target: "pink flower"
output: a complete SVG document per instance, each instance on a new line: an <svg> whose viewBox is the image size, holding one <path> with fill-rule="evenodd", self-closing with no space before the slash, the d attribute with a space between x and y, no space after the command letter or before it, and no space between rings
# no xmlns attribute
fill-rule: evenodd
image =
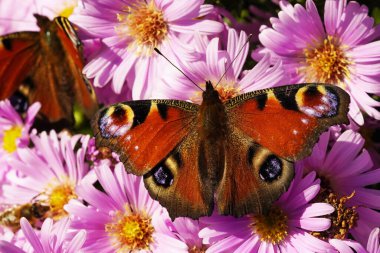
<svg viewBox="0 0 380 253"><path fill-rule="evenodd" d="M181 58L185 52L184 48L189 47L179 38L184 35L193 36L195 30L204 35L215 35L222 31L223 25L218 22L205 19L204 16L212 11L212 5L203 5L203 0L175 1L161 0L137 1L125 0L97 0L93 1L87 1L77 7L71 19L83 30L82 35L88 38L101 38L104 46L97 55L91 58L89 63L85 66L84 73L90 78L94 78L94 87L103 87L110 82L114 93L119 94L127 84L128 88L124 91L132 90L132 99L139 99L149 97L154 83L159 79L162 59L153 50L154 46L158 48L166 55ZM98 94L101 101L103 94Z"/></svg>
<svg viewBox="0 0 380 253"><path fill-rule="evenodd" d="M200 87L205 87L205 82L210 80L215 86L220 79L217 89L222 99L226 100L239 94L259 89L285 84L287 80L287 76L282 67L279 61L272 67L270 63L269 55L266 55L252 70L241 72L248 53L247 35L242 31L239 36L234 29L229 29L228 34L228 40L224 50L220 50L219 38L214 38L210 41L206 39L198 37L195 41L197 50L194 54L194 59L191 61L178 62L183 72ZM201 103L201 97L202 91L177 70L172 67L162 74L163 78L163 85L155 88L151 97L160 98L165 98L185 100L190 100L197 103ZM223 78L222 77L227 68L235 57L235 59ZM242 51L239 55L240 49Z"/></svg>
<svg viewBox="0 0 380 253"><path fill-rule="evenodd" d="M4 202L10 204L24 204L33 202L37 202L50 207L49 216L57 220L68 215L62 208L70 199L78 197L75 191L76 184L88 173L89 166L85 161L86 148L90 137L78 135L73 136L63 133L59 136L52 130L49 135L43 132L38 136L32 133L31 138L34 148L23 148L17 150L17 156L9 161L10 170L7 175L8 182L2 186L3 192Z"/></svg>
<svg viewBox="0 0 380 253"><path fill-rule="evenodd" d="M199 235L203 238L205 243L212 243L207 252L217 252L326 252L333 249L329 244L312 236L308 231L324 231L330 227L330 220L321 216L328 215L334 211L333 207L325 203L309 203L318 194L320 187L320 180L315 178L316 174L313 171L303 178L301 177L302 171L298 169L294 180L291 184L287 192L282 195L279 200L275 202L269 214L265 215L255 215L238 218L215 215L201 220L207 225L206 228L202 229Z"/></svg>
<svg viewBox="0 0 380 253"><path fill-rule="evenodd" d="M364 140L359 133L348 130L341 134L331 146L329 133L326 133L321 136L319 141L314 147L312 155L302 161L297 163L297 167L302 167L309 171L315 171L324 183L324 191L331 192L339 198L346 197L347 201L346 207L359 206L352 211L358 212L358 219L351 230L349 232L353 235L355 239L362 243L365 243L372 228L380 225L380 214L372 209L380 209L379 191L366 186L378 183L380 176L380 169L373 169L373 164L367 151L363 148L364 144ZM351 223L346 221L347 224Z"/></svg>
<svg viewBox="0 0 380 253"><path fill-rule="evenodd" d="M371 232L368 239L367 247L367 251L370 253L380 253L380 249L379 236L380 229L378 228L374 228Z"/></svg>
<svg viewBox="0 0 380 253"><path fill-rule="evenodd" d="M4 241L0 241L0 252L15 253L33 252L44 253L73 253L82 252L81 249L83 244L86 239L86 232L83 230L79 231L73 235L69 235L70 220L67 218L63 219L58 222L54 224L52 219L46 219L43 224L40 232L35 231L29 223L26 218L22 218L20 224L21 222L21 228L27 240L26 244L30 244L31 250L25 251L11 243Z"/></svg>
<svg viewBox="0 0 380 253"><path fill-rule="evenodd" d="M375 108L380 106L380 102L375 101L369 94L380 94L380 71L380 54L376 53L380 51L380 41L375 40L379 35L379 27L373 27L375 21L368 16L368 8L353 1L347 4L347 0L329 0L325 1L324 20L323 24L313 0L306 0L306 9L298 4L294 6L285 1L280 1L281 10L276 18L271 18L272 28L263 27L258 37L265 48L254 54L256 58L260 58L259 54L266 52L272 53L273 59L281 59L287 71L293 74L295 83L302 82L314 82L335 84L346 90L351 96L350 116L358 124L362 125L364 120L360 110L378 120L380 119L380 112Z"/></svg>
<svg viewBox="0 0 380 253"><path fill-rule="evenodd" d="M158 251L163 252L169 253L173 253L204 252L208 247L202 243L202 239L198 235L202 227L202 226L198 220L193 220L189 218L184 217L180 217L175 219L173 223L169 222L166 226L162 228L162 231L167 231L158 235L157 236L162 243L158 245Z"/></svg>
<svg viewBox="0 0 380 253"><path fill-rule="evenodd" d="M84 246L85 252L114 252L118 250L121 252L156 252L157 245L163 242L159 238L160 233L167 232L166 223L170 221L168 214L165 209L160 206L158 202L152 199L145 188L141 177L137 177L133 175L127 174L122 164L118 162L113 173L107 165L101 165L94 169L101 186L104 192L97 189L91 184L84 182L79 185L76 189L77 194L87 202L88 206L76 200L71 200L65 208L68 212L76 218L73 222L73 227L77 229L86 229L88 238Z"/></svg>
<svg viewBox="0 0 380 253"><path fill-rule="evenodd" d="M40 108L40 103L35 103L28 108L25 119L23 119L11 104L9 100L0 101L0 161L5 158L9 154L14 152L20 147L26 147L29 142L29 131L33 124L35 118Z"/></svg>

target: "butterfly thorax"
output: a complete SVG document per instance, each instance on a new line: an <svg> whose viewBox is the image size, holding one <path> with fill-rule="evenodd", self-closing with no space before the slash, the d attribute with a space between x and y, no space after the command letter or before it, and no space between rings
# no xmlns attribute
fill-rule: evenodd
<svg viewBox="0 0 380 253"><path fill-rule="evenodd" d="M201 123L199 131L202 138L213 139L217 139L224 138L227 132L227 116L224 105L220 98L217 89L216 91L209 80L206 84L206 89L203 93L203 100L200 109L199 118L200 116L200 123Z"/></svg>
<svg viewBox="0 0 380 253"><path fill-rule="evenodd" d="M62 45L60 40L57 35L57 33L58 27L56 23L45 16L40 15L38 14L34 14L34 15L37 20L37 24L40 28L40 44L39 44L42 48L44 53L46 54L50 54L50 52L54 52L54 55L50 55L50 58L56 59L58 62L58 60L62 60L62 57L66 57L64 56L64 52L62 49Z"/></svg>
<svg viewBox="0 0 380 253"><path fill-rule="evenodd" d="M203 94L203 100L200 109L199 117L200 117L199 135L200 141L200 160L199 158L200 168L207 168L200 173L203 174L202 180L206 180L214 186L219 182L223 173L224 167L225 148L226 138L228 134L227 114L223 103L220 98L218 91L214 89L214 88L209 80L206 84L206 89Z"/></svg>

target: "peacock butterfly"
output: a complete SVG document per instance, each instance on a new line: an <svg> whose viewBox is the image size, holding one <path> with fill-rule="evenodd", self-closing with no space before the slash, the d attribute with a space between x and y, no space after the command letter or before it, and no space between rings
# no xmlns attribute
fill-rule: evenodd
<svg viewBox="0 0 380 253"><path fill-rule="evenodd" d="M75 98L85 110L90 118L96 112L97 106L95 95L87 79L82 75L82 71L84 64L84 60L82 54L82 45L73 27L66 17L57 17L52 21L48 18L38 14L33 14L37 20L37 24L40 28L40 32L18 32L0 36L0 100L11 97L11 101L16 101L18 110L26 107L18 104L23 100L21 95L26 95L29 104L37 101L41 102L41 116L51 122L72 124L74 120L73 115L73 106Z"/></svg>
<svg viewBox="0 0 380 253"><path fill-rule="evenodd" d="M166 208L173 219L180 216L190 217L195 219L201 216L211 215L215 203L220 214L238 217L250 213L266 213L276 199L287 189L294 175L293 162L309 155L320 134L334 124L348 123L347 113L350 100L349 95L340 88L335 86L319 84L299 84L260 90L243 94L222 102L217 90L207 81L201 105L175 100L150 100L130 101L113 105L99 111L93 120L92 125L96 138L97 146L106 146L118 153L128 172L143 176L145 185L152 198L156 199Z"/></svg>

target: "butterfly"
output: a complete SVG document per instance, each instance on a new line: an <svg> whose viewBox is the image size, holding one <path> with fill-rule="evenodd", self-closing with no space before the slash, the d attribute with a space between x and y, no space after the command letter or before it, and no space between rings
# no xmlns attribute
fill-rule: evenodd
<svg viewBox="0 0 380 253"><path fill-rule="evenodd" d="M201 105L178 100L170 100L158 99L123 102L101 109L93 119L92 125L96 139L97 146L105 146L118 153L127 171L136 175L143 176L144 183L151 197L158 200L162 206L166 207L172 219L183 216L195 219L212 214L215 203L220 214L238 216L249 214L267 213L272 205L288 187L294 175L294 162L310 154L321 133L327 130L332 125L348 123L347 113L350 100L349 95L339 87L321 84L302 84L285 86L255 91L239 95L224 102L220 99L219 92L207 81Z"/></svg>
<svg viewBox="0 0 380 253"><path fill-rule="evenodd" d="M45 16L34 14L40 29L40 32L18 32L0 36L0 99L11 98L11 101L16 101L16 107L25 110L26 106L19 104L22 99L22 95L26 95L28 104L38 101L41 102L41 106L40 113L42 117L53 123L66 122L70 125L74 123L73 112L74 99L83 107L90 118L97 110L97 105L94 92L91 87L87 79L82 75L82 71L84 64L82 49L82 44L77 35L74 28L66 18L62 17L56 17L52 21Z"/></svg>

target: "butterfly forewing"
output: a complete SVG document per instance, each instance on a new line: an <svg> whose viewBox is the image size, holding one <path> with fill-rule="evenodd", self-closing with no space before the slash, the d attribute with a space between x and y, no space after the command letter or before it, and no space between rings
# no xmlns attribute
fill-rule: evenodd
<svg viewBox="0 0 380 253"><path fill-rule="evenodd" d="M292 161L298 160L310 154L312 149L320 134L328 129L332 125L348 123L347 113L350 100L348 94L338 87L329 85L313 84L303 84L301 85L292 85L252 92L241 95L226 102L226 107L228 111L229 121L232 126L238 128L261 145L267 148L279 156Z"/></svg>
<svg viewBox="0 0 380 253"><path fill-rule="evenodd" d="M184 138L191 130L194 126L198 109L196 105L182 101L158 100L143 100L141 101L133 101L117 104L102 110L97 114L93 121L93 127L96 137L97 144L100 146L107 146L118 152L128 171L138 175L144 175L165 158L175 147L179 145Z"/></svg>
<svg viewBox="0 0 380 253"><path fill-rule="evenodd" d="M216 191L216 202L220 214L231 215L238 217L247 214L257 214L266 213L271 207L273 202L278 199L283 192L285 192L294 176L294 169L292 163L276 155L268 149L258 144L250 137L235 127L228 138L226 148L224 173Z"/></svg>
<svg viewBox="0 0 380 253"><path fill-rule="evenodd" d="M38 56L36 53L39 49L38 38L39 40L39 33L35 32L21 32L2 36L0 38L0 100L10 97L18 88L18 85L27 77L35 63Z"/></svg>

